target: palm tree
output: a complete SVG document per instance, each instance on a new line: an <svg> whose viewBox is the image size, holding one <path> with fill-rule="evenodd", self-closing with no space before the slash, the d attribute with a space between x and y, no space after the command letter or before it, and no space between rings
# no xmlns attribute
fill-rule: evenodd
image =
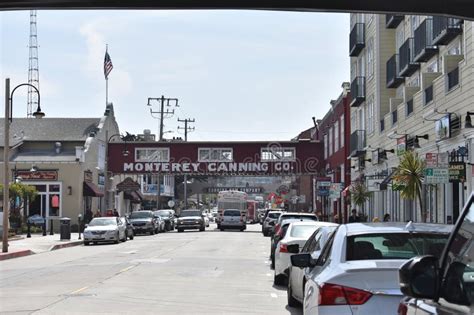
<svg viewBox="0 0 474 315"><path fill-rule="evenodd" d="M396 169L393 178L394 182L398 185L400 185L401 197L408 200L418 200L420 210L421 210L422 221L426 223L426 211L423 206L422 197L422 184L424 176L425 166L425 161L418 156L418 153L412 150L407 150L401 158L399 166Z"/></svg>
<svg viewBox="0 0 474 315"><path fill-rule="evenodd" d="M365 216L364 206L365 204L369 199L372 194L367 188L362 181L356 181L355 183L351 185L350 193L351 195L352 201L358 206L362 207L362 210Z"/></svg>

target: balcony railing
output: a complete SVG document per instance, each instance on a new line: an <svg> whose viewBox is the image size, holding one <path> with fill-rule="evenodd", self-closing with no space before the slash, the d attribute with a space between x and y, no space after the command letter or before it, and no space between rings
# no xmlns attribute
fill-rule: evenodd
<svg viewBox="0 0 474 315"><path fill-rule="evenodd" d="M433 16L433 32L432 36L433 40L432 41L434 45L446 45L457 36L462 33L462 26L463 20L454 18L449 18L437 16Z"/></svg>
<svg viewBox="0 0 474 315"><path fill-rule="evenodd" d="M400 66L399 56L398 54L394 54L387 62L386 67L386 87L389 88L396 88L405 81L404 77L399 76L400 69L399 64Z"/></svg>
<svg viewBox="0 0 474 315"><path fill-rule="evenodd" d="M365 24L363 23L356 23L352 29L350 35L350 40L349 55L352 57L358 56L359 54L365 46Z"/></svg>
<svg viewBox="0 0 474 315"><path fill-rule="evenodd" d="M438 52L438 47L433 44L433 21L431 18L427 18L421 23L414 33L414 62L426 62Z"/></svg>
<svg viewBox="0 0 474 315"><path fill-rule="evenodd" d="M351 134L350 139L350 148L351 154L349 154L353 157L365 154L366 142L366 131L364 130L356 130Z"/></svg>
<svg viewBox="0 0 474 315"><path fill-rule="evenodd" d="M365 77L361 76L359 76L354 79L351 84L351 101L350 105L354 107L358 106L365 101L366 96Z"/></svg>
<svg viewBox="0 0 474 315"><path fill-rule="evenodd" d="M386 14L386 28L397 28L397 27L404 19L404 15L396 15Z"/></svg>
<svg viewBox="0 0 474 315"><path fill-rule="evenodd" d="M408 38L402 45L399 50L400 69L399 76L407 77L413 74L420 66L419 64L414 61L414 38Z"/></svg>

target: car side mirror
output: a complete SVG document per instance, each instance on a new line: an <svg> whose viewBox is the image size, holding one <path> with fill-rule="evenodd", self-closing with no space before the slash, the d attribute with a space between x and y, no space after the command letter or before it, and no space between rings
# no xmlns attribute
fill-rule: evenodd
<svg viewBox="0 0 474 315"><path fill-rule="evenodd" d="M399 270L399 280L401 292L407 296L419 299L434 299L438 291L438 258L434 256L428 255L426 256L420 256L412 258L401 266Z"/></svg>
<svg viewBox="0 0 474 315"><path fill-rule="evenodd" d="M299 252L299 245L297 244L291 244L293 245L289 245L288 244L287 249L289 253L298 254Z"/></svg>
<svg viewBox="0 0 474 315"><path fill-rule="evenodd" d="M90 224L85 224L84 226L86 229L89 225Z"/></svg>
<svg viewBox="0 0 474 315"><path fill-rule="evenodd" d="M303 254L297 254L293 255L290 257L292 266L303 268L310 267L314 267L314 262L312 259L310 254L305 253Z"/></svg>

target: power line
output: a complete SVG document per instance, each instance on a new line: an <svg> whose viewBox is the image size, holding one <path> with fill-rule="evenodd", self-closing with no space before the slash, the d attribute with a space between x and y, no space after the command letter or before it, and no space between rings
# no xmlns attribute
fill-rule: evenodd
<svg viewBox="0 0 474 315"><path fill-rule="evenodd" d="M182 120L178 118L177 122L184 122L184 128L178 126L178 130L183 129L184 129L185 141L187 141L187 136L189 131L190 132L195 131L195 127L190 127L189 128L188 123L194 123L195 121L195 119L191 119L189 118Z"/></svg>
<svg viewBox="0 0 474 315"><path fill-rule="evenodd" d="M165 106L170 107L174 106L175 107L179 107L177 98L165 98L163 95L159 98L153 98L149 97L148 100L147 106L152 106L150 101L157 101L159 102L160 110L156 111L153 111L151 107L150 109L150 113L153 118L158 118L160 122L159 125L159 141L163 141L163 131L164 123L163 123L165 118L170 118L174 115L175 111L174 109L169 110L167 107L166 111L165 110ZM158 113L159 117L152 116Z"/></svg>

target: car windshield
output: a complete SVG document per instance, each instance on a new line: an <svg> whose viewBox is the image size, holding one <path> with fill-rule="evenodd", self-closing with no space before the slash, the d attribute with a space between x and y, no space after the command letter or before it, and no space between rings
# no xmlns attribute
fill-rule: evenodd
<svg viewBox="0 0 474 315"><path fill-rule="evenodd" d="M117 225L116 219L114 218L94 218L89 224L89 226L102 226L113 225Z"/></svg>
<svg viewBox="0 0 474 315"><path fill-rule="evenodd" d="M181 213L181 217L188 217L201 216L201 211L197 210L189 210L185 211L182 211Z"/></svg>
<svg viewBox="0 0 474 315"><path fill-rule="evenodd" d="M409 259L415 256L422 255L432 255L440 257L445 246L449 235L445 234L417 233L382 233L380 234L366 234L350 236L347 239L347 260L395 259Z"/></svg>
<svg viewBox="0 0 474 315"><path fill-rule="evenodd" d="M281 221L286 220L293 219L306 220L317 221L317 217L316 216L306 215L282 215L280 218Z"/></svg>
<svg viewBox="0 0 474 315"><path fill-rule="evenodd" d="M225 210L223 214L225 216L231 216L235 217L236 216L240 216L241 214L239 210Z"/></svg>
<svg viewBox="0 0 474 315"><path fill-rule="evenodd" d="M148 218L152 217L152 213L147 211L137 211L132 213L129 218L132 219L144 218Z"/></svg>
<svg viewBox="0 0 474 315"><path fill-rule="evenodd" d="M273 219L278 219L281 215L281 213L269 213L268 216L268 218Z"/></svg>
<svg viewBox="0 0 474 315"><path fill-rule="evenodd" d="M315 230L316 230L317 226L311 225L293 225L290 232L290 236L295 238L308 239Z"/></svg>
<svg viewBox="0 0 474 315"><path fill-rule="evenodd" d="M160 216L169 216L170 214L170 212L166 210L157 210L159 211L155 211L155 215L156 214Z"/></svg>

